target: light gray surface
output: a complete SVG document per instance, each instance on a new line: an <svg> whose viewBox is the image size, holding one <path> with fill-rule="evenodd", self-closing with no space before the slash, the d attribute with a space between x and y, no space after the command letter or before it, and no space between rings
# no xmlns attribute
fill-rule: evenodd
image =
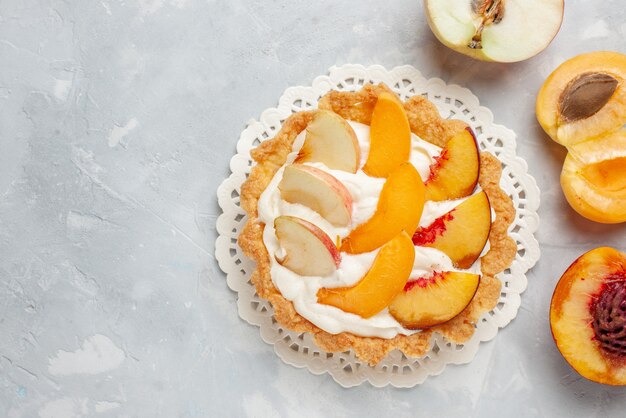
<svg viewBox="0 0 626 418"><path fill-rule="evenodd" d="M547 318L551 290L566 267L582 252L600 245L624 246L625 226L605 226L585 221L568 208L557 181L565 150L548 140L534 120L534 97L543 80L556 65L577 53L599 49L625 51L626 13L622 1L568 1L563 28L551 46L537 58L515 65L488 64L471 60L443 48L429 32L418 0L379 1L107 0L100 1L4 0L0 1L0 417L58 417L345 416L352 415L497 416L523 412L523 416L623 416L626 401L623 389L600 386L583 380L562 360L551 339ZM518 132L518 153L527 160L542 192L540 240L544 257L528 275L529 285L517 319L481 348L473 364L447 368L444 373L411 390L376 389L366 384L351 390L341 389L328 375L318 376L283 364L259 336L258 330L238 319L235 299L214 259L215 221L219 213L215 193L227 170L238 136L247 121L275 103L286 86L308 83L332 65L348 63L416 66L426 76L469 87L494 114L496 121Z"/></svg>

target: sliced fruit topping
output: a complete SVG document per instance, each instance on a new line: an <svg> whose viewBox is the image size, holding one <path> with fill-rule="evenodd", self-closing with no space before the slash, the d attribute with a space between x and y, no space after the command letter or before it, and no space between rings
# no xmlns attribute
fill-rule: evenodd
<svg viewBox="0 0 626 418"><path fill-rule="evenodd" d="M415 167L409 163L404 163L393 172L386 180L383 186L374 215L366 222L355 229L342 241L341 250L353 254L357 254L371 251L379 247L402 231L406 231L410 236L416 230L423 210L424 203L425 187Z"/></svg>
<svg viewBox="0 0 626 418"><path fill-rule="evenodd" d="M547 78L537 96L536 113L538 121L549 136L554 140L566 146L570 146L596 136L615 131L626 124L626 89L623 84L626 77L626 55L620 53L603 51L579 55L563 63Z"/></svg>
<svg viewBox="0 0 626 418"><path fill-rule="evenodd" d="M469 196L474 190L478 180L480 164L478 146L473 133L469 127L454 136L448 141L440 154L430 168L430 175L426 182L426 200L440 201L454 199Z"/></svg>
<svg viewBox="0 0 626 418"><path fill-rule="evenodd" d="M626 255L612 248L602 247L586 252L570 266L560 279L553 294L550 310L550 322L553 336L559 350L569 364L585 378L601 383L613 385L626 385Z"/></svg>
<svg viewBox="0 0 626 418"><path fill-rule="evenodd" d="M460 314L471 301L479 285L480 276L475 274L458 272L439 272L430 277L423 277L410 281L405 285L404 290L393 299L389 306L389 313L404 327L408 329L421 329L431 327L446 322Z"/></svg>
<svg viewBox="0 0 626 418"><path fill-rule="evenodd" d="M565 161L561 175L561 183L565 196L570 204L579 214L593 221L604 223L615 223L626 222L626 128L602 138L577 144L571 147Z"/></svg>
<svg viewBox="0 0 626 418"><path fill-rule="evenodd" d="M415 252L409 236L405 232L401 232L381 247L370 269L362 279L354 286L347 288L322 288L317 293L319 303L334 306L346 312L353 313L364 318L369 318L383 310L398 293L402 291L409 277L413 267Z"/></svg>
<svg viewBox="0 0 626 418"><path fill-rule="evenodd" d="M331 169L341 170L354 173L358 170L360 163L360 148L355 132L345 119L333 112L326 110L319 110L313 117L306 129L305 141L297 156L295 162L321 162Z"/></svg>
<svg viewBox="0 0 626 418"><path fill-rule="evenodd" d="M487 241L491 227L491 207L486 193L481 191L463 202L451 211L438 218L430 226L417 228L413 236L413 243L418 246L430 247L438 249L449 256L455 266L462 269L469 268L480 255Z"/></svg>
<svg viewBox="0 0 626 418"><path fill-rule="evenodd" d="M333 176L314 167L298 164L286 166L279 187L282 199L288 202L301 204L308 207L317 212L332 224L336 226L347 226L351 223L352 199L350 193L342 183Z"/></svg>
<svg viewBox="0 0 626 418"><path fill-rule="evenodd" d="M564 0L425 0L424 5L430 28L436 36L443 44L456 51L480 60L503 62L515 62L527 59L537 54L546 48L559 31L563 17Z"/></svg>
<svg viewBox="0 0 626 418"><path fill-rule="evenodd" d="M387 177L399 166L409 160L411 148L411 137L410 128L407 116L401 101L392 93L382 92L379 96L373 111L370 128L370 147L368 157L363 169L366 174L375 177Z"/></svg>
<svg viewBox="0 0 626 418"><path fill-rule="evenodd" d="M284 257L276 259L280 264L300 275L307 276L327 276L333 273L339 265L341 260L340 253L330 237L317 226L305 220L296 217L286 216L280 216L274 220L275 231L280 245L284 252Z"/></svg>

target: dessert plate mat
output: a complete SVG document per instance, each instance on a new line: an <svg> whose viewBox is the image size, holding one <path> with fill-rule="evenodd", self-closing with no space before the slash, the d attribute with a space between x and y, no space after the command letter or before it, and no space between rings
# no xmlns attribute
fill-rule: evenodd
<svg viewBox="0 0 626 418"><path fill-rule="evenodd" d="M264 111L259 119L251 121L241 135L237 144L237 152L230 161L231 174L218 188L218 201L223 211L217 221L216 257L222 270L226 273L228 286L238 294L238 311L241 318L251 324L259 326L262 339L273 346L276 353L285 362L298 368L306 368L314 374L329 373L337 383L345 387L355 386L367 381L376 386L412 387L425 381L428 376L440 374L448 364L461 364L470 362L474 357L481 342L490 340L517 315L522 295L527 285L526 273L540 257L539 245L534 236L538 226L539 190L533 177L529 175L526 162L516 155L516 134L509 129L493 123L493 115L490 110L480 105L476 96L468 89L455 85L448 85L438 78L426 79L413 66L402 66L387 70L380 66L343 65L330 68L328 75L317 77L310 86L289 87L280 98L278 106ZM501 186L512 199L516 210L516 217L509 230L510 236L516 241L518 250L515 259L509 268L497 276L502 282L501 296L496 307L482 316L476 325L476 331L471 339L463 344L452 344L437 334L433 337L431 350L423 358L412 359L395 350L374 368L358 360L352 351L341 353L325 353L318 348L310 335L293 332L282 327L273 317L273 311L269 303L256 295L250 276L254 269L254 263L245 257L237 244L237 238L247 219L239 204L239 191L253 163L249 152L263 141L272 137L280 130L282 122L293 113L316 108L318 99L331 90L357 91L365 84L384 82L405 100L414 95L421 95L435 103L443 117L461 119L470 125L476 134L480 148L497 156L503 164Z"/></svg>

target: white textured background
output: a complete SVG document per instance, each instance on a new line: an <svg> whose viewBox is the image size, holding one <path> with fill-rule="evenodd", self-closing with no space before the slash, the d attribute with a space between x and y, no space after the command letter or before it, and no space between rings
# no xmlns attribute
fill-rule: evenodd
<svg viewBox="0 0 626 418"><path fill-rule="evenodd" d="M585 382L563 361L552 342L547 319L551 291L563 271L582 252L603 244L624 248L625 227L596 225L577 216L566 204L557 181L565 150L548 140L534 119L534 97L544 78L563 60L585 50L610 49L625 52L626 22L625 0L568 0L563 28L553 43L542 55L521 64L505 65L478 63L442 48L429 32L418 0L305 1L301 0L0 0L0 417L274 417L371 415L376 416L624 416L626 391ZM530 274L519 317L481 350L471 365L449 368L441 375L412 390L375 389L367 384L351 390L341 389L328 375L316 376L283 364L253 328L237 318L235 298L212 256L217 215L216 188L225 175L238 136L247 121L274 104L286 86L309 83L331 65L348 63L415 66L425 75L469 87L494 114L496 121L518 132L518 153L525 158L542 191L540 240L544 257Z"/></svg>

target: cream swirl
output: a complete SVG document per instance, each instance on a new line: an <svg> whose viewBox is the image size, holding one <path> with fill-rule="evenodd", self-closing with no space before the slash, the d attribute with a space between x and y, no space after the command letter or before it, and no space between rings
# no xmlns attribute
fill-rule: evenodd
<svg viewBox="0 0 626 418"><path fill-rule="evenodd" d="M305 131L298 135L284 166L279 169L261 196L258 205L259 220L265 224L263 240L270 257L272 281L284 297L292 302L296 311L302 316L323 330L332 334L347 332L357 335L390 339L399 334L409 335L419 331L405 329L385 310L370 318L364 318L354 314L345 312L335 307L317 303L317 291L323 287L334 288L354 285L366 274L378 253L378 249L368 253L355 255L343 253L340 265L334 273L325 277L301 276L279 264L275 258L283 254L274 230L274 219L282 215L299 217L318 226L333 239L337 237L344 238L354 228L367 220L374 214L385 179L369 177L360 169L355 173L330 169L321 163L305 163L331 174L346 186L353 198L352 224L347 227L335 227L316 212L302 205L289 203L281 199L278 187L285 167L293 162L304 141ZM436 249L416 246L414 266L411 277L421 277L442 271L462 271L455 268L448 256ZM412 134L412 147L410 161L416 168L423 180L427 180L430 166L442 149ZM453 209L465 199L442 202L426 202L419 226L429 226L435 219ZM369 126L349 121L356 134L361 150L361 167L367 158L369 147ZM478 259L467 271L480 274L480 263Z"/></svg>

